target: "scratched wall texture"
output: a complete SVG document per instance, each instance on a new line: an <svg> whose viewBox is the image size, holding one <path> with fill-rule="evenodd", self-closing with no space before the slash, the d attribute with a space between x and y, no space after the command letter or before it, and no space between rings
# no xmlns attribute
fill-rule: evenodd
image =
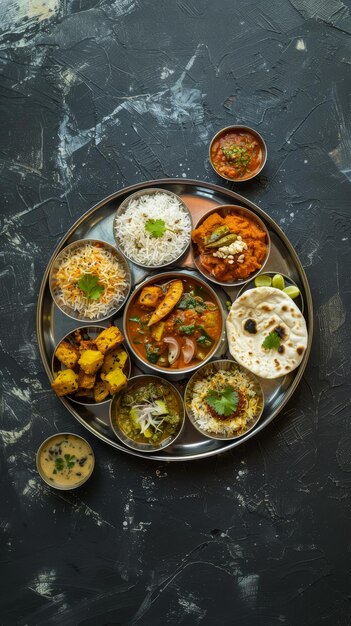
<svg viewBox="0 0 351 626"><path fill-rule="evenodd" d="M351 98L351 5L336 0L0 0L1 123L1 350L3 382L1 401L1 625L127 626L200 625L242 626L349 625L351 621L350 591L351 449L349 331L346 312L350 291ZM267 211L282 227L298 251L311 284L316 312L316 334L311 358L299 391L273 424L255 439L226 455L193 464L155 464L120 454L82 430L52 393L38 354L35 332L36 300L41 278L54 247L71 224L96 201L123 186L151 178L186 177L220 182L207 162L208 140L219 127L240 122L256 127L268 141L269 159L263 175L239 190ZM72 430L87 435L97 453L97 471L86 487L70 494L55 493L38 480L33 457L41 440L56 430Z"/></svg>

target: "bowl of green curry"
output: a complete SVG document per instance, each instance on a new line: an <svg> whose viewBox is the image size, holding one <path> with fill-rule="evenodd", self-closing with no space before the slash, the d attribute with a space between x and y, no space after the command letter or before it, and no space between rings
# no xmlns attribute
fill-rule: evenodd
<svg viewBox="0 0 351 626"><path fill-rule="evenodd" d="M129 379L127 386L120 392L113 397L110 407L110 424L117 438L128 447L138 451L151 452L161 450L174 443L179 436L183 428L185 419L185 410L183 400L179 392L173 384L163 378L152 375L140 375Z"/></svg>

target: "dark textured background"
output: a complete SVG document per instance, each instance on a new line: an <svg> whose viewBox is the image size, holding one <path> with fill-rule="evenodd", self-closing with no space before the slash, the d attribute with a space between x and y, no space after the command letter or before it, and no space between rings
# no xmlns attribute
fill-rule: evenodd
<svg viewBox="0 0 351 626"><path fill-rule="evenodd" d="M346 325L346 303L350 293L349 270L351 25L350 7L340 0L45 0L0 0L1 125L1 244L0 259L2 328L1 467L1 624L87 626L237 625L244 626L319 625L348 626L351 622L350 592L351 444L350 409L350 332ZM297 249L310 281L316 312L316 332L311 358L303 381L292 400L271 426L256 438L223 456L189 464L157 464L120 454L81 429L51 391L39 357L35 333L36 300L41 278L54 246L75 220L99 199L128 184L153 178L186 177L220 182L207 161L208 142L216 130L230 123L244 123L258 129L268 141L269 157L263 176L238 188L279 222ZM56 430L69 429L86 435L96 451L97 469L91 481L77 492L63 494L47 489L35 473L34 454L41 440Z"/></svg>

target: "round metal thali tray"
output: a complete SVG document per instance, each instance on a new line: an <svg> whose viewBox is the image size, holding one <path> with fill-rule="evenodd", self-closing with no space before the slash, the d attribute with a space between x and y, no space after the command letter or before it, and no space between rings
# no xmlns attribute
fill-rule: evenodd
<svg viewBox="0 0 351 626"><path fill-rule="evenodd" d="M63 314L55 305L50 294L49 275L54 258L67 245L79 239L99 239L114 245L113 223L116 210L127 197L139 190L154 187L170 191L179 196L188 205L194 225L204 213L217 206L230 204L247 208L260 217L268 229L271 241L270 255L262 273L278 270L292 279L299 286L305 306L304 313L309 334L306 352L299 367L284 377L272 380L260 379L265 399L265 407L261 418L254 428L237 439L228 441L209 439L199 433L187 419L181 435L172 446L153 454L140 452L129 448L117 440L110 426L109 415L109 404L80 406L63 397L59 398L76 420L96 436L119 450L135 456L162 461L180 461L193 460L213 456L231 449L253 437L272 421L282 409L299 384L306 366L311 347L313 331L313 307L310 289L304 270L292 244L274 220L255 204L235 192L210 183L184 179L163 179L144 182L122 189L101 201L82 216L72 227L58 245L53 254L43 278L39 294L37 314L37 334L40 353L48 378L52 380L51 365L54 349L57 343L64 335L78 327L79 323ZM132 278L132 289L148 276L155 274L130 263ZM218 287L216 291L224 307L227 299L235 300L240 287ZM190 252L176 268L197 276ZM110 321L122 328L123 306L117 315L99 324L107 327ZM229 355L226 351L226 344L222 341L215 356L222 358ZM178 387L183 394L189 376L178 381ZM133 364L132 376L143 373Z"/></svg>

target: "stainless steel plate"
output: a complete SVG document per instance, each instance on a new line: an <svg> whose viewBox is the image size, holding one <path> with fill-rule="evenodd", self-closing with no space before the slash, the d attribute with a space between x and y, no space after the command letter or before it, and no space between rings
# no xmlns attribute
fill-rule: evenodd
<svg viewBox="0 0 351 626"><path fill-rule="evenodd" d="M311 348L313 329L313 305L307 278L297 255L291 243L274 220L257 206L237 193L209 183L190 180L164 179L141 183L121 190L101 201L81 217L72 227L58 245L49 263L40 288L37 313L37 333L40 352L44 366L50 380L52 380L51 364L54 348L60 338L80 324L67 317L54 305L50 293L48 279L50 270L54 257L66 245L80 239L99 239L114 244L113 221L115 212L123 200L133 193L144 188L156 187L171 191L180 196L190 210L194 224L207 211L217 205L234 204L248 208L260 216L268 228L271 240L271 251L264 271L278 271L291 277L300 288L305 305L304 315L309 333L309 339L304 359L298 368L286 376L279 379L261 381L265 399L265 407L261 418L255 428L238 439L231 441L209 439L203 436L186 420L185 427L179 439L171 446L156 454L147 454L127 448L117 440L109 424L109 405L91 406L78 406L64 398L59 398L71 413L85 428L110 445L126 453L160 461L178 461L193 460L216 455L239 445L254 436L270 423L281 410L296 389L305 369ZM151 273L130 263L132 278L132 286L136 285ZM186 270L195 271L190 252L181 265ZM232 300L236 298L239 288L225 289ZM116 318L111 318L117 326L121 325L122 309ZM180 390L184 391L187 378L177 383ZM139 372L135 367L131 375L135 375Z"/></svg>

